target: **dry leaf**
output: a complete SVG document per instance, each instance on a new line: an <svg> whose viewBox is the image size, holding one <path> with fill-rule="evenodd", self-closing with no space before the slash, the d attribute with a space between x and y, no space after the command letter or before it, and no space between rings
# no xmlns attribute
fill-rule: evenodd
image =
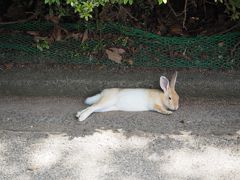
<svg viewBox="0 0 240 180"><path fill-rule="evenodd" d="M11 70L13 68L13 64L11 63L7 63L9 64L4 64L6 70Z"/></svg>
<svg viewBox="0 0 240 180"><path fill-rule="evenodd" d="M204 60L208 58L208 55L205 53L201 53L200 55L201 59L205 59Z"/></svg>
<svg viewBox="0 0 240 180"><path fill-rule="evenodd" d="M83 33L82 43L86 41L88 38L88 30L85 30L84 35Z"/></svg>
<svg viewBox="0 0 240 180"><path fill-rule="evenodd" d="M49 37L39 36L34 36L33 40L36 42L37 42L41 40L46 40L47 42L48 38Z"/></svg>
<svg viewBox="0 0 240 180"><path fill-rule="evenodd" d="M39 32L35 31L27 31L26 33L33 36L39 36Z"/></svg>
<svg viewBox="0 0 240 180"><path fill-rule="evenodd" d="M219 47L223 47L224 46L224 42L222 41L218 43L218 45Z"/></svg>
<svg viewBox="0 0 240 180"><path fill-rule="evenodd" d="M76 40L80 40L82 35L81 33L77 32L72 32L74 33L70 33L67 38L72 38Z"/></svg>
<svg viewBox="0 0 240 180"><path fill-rule="evenodd" d="M35 166L30 166L32 167L28 167L27 170L30 171L34 171L39 169L39 167Z"/></svg>
<svg viewBox="0 0 240 180"><path fill-rule="evenodd" d="M109 59L119 64L120 64L122 60L122 56L118 53L117 52L106 49L106 54L107 54Z"/></svg>
<svg viewBox="0 0 240 180"><path fill-rule="evenodd" d="M128 62L129 65L133 65L134 63L135 62L131 59L129 59Z"/></svg>
<svg viewBox="0 0 240 180"><path fill-rule="evenodd" d="M62 31L59 25L54 25L54 27L51 37L56 41L61 41L62 39Z"/></svg>
<svg viewBox="0 0 240 180"><path fill-rule="evenodd" d="M179 25L174 25L176 26L171 26L169 29L170 33L176 35L183 35L184 34L183 31L182 27Z"/></svg>
<svg viewBox="0 0 240 180"><path fill-rule="evenodd" d="M125 53L126 51L124 49L120 48L108 48L110 49L114 52L120 54L120 55Z"/></svg>
<svg viewBox="0 0 240 180"><path fill-rule="evenodd" d="M60 18L61 17L52 15L49 15L45 16L46 20L52 21L54 24L58 24L60 19Z"/></svg>

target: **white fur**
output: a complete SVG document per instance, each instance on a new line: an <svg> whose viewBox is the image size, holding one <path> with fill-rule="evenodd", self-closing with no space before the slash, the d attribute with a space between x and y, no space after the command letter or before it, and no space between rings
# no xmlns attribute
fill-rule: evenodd
<svg viewBox="0 0 240 180"><path fill-rule="evenodd" d="M96 112L118 111L145 111L152 110L153 103L152 102L149 96L148 90L146 89L122 89L115 88L111 89L106 89L101 92L101 93L86 99L85 103L89 104L93 104L93 105L77 113L76 117L81 121L85 120L91 113Z"/></svg>
<svg viewBox="0 0 240 180"><path fill-rule="evenodd" d="M115 101L114 108L115 106L116 110L123 111L145 111L149 110L149 100L148 93L146 89L121 89L118 94L114 97Z"/></svg>
<svg viewBox="0 0 240 180"><path fill-rule="evenodd" d="M101 98L101 94L97 94L91 97L88 97L84 102L85 104L90 105L94 104L95 103Z"/></svg>
<svg viewBox="0 0 240 180"><path fill-rule="evenodd" d="M164 93L159 90L143 89L121 89L117 88L107 89L104 90L100 93L86 99L85 104L92 105L77 113L76 117L81 121L85 120L86 118L94 112L120 111L146 111L153 110L163 114L169 114L173 113L167 109L177 110L178 106L178 100L179 98L175 91L175 85L177 73L175 73L171 81L171 89L169 86L169 82L167 78L163 76L160 77L160 85L164 92ZM175 105L169 102L172 98L176 98ZM170 99L169 94L176 93Z"/></svg>

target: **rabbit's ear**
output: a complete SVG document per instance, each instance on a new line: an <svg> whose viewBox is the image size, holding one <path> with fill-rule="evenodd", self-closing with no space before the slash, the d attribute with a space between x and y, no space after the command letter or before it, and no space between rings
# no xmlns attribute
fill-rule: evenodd
<svg viewBox="0 0 240 180"><path fill-rule="evenodd" d="M177 70L173 75L170 83L170 87L174 89L175 89L176 80L177 78L177 73L178 75Z"/></svg>
<svg viewBox="0 0 240 180"><path fill-rule="evenodd" d="M168 90L169 86L169 81L165 76L161 76L160 79L160 86L164 92L165 94Z"/></svg>

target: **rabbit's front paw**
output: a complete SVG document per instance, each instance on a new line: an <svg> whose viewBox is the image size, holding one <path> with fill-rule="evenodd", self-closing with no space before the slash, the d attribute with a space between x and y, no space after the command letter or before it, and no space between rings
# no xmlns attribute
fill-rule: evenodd
<svg viewBox="0 0 240 180"><path fill-rule="evenodd" d="M162 113L168 115L169 115L173 113L172 111L167 111L167 110Z"/></svg>
<svg viewBox="0 0 240 180"><path fill-rule="evenodd" d="M154 108L154 110L158 112L163 114L168 115L172 114L172 111L168 111L168 110L159 105L155 105Z"/></svg>

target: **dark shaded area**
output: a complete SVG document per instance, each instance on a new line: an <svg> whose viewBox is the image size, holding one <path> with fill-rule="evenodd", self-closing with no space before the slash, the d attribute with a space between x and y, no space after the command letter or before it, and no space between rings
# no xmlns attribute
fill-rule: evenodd
<svg viewBox="0 0 240 180"><path fill-rule="evenodd" d="M235 69L239 69L240 64L239 57L239 33L234 31L238 30L240 23L232 20L232 15L226 12L226 8L224 3L217 3L213 0L209 1L183 1L171 0L166 4L158 5L155 0L141 1L132 5L109 4L105 6L94 9L93 18L86 22L63 2L58 6L50 5L45 5L43 1L23 0L1 1L2 8L0 22L0 63L10 69L14 63L18 64L31 63L39 64L43 63L62 64L85 64L118 65L138 67L137 66L173 68ZM122 55L109 49L113 48L123 51Z"/></svg>
<svg viewBox="0 0 240 180"><path fill-rule="evenodd" d="M93 13L92 12L93 17L90 21L97 23L100 22L117 22L125 25L129 25L162 35L173 35L181 36L203 34L211 34L222 33L229 30L235 24L239 21L231 21L231 14L226 14L226 6L222 3L217 3L213 0L207 1L187 1L187 5L185 10L185 0L172 0L165 4L159 6L155 0L143 1L145 0L141 0L131 6L127 5L111 4L95 9ZM11 0L13 1L3 0L0 5L0 23L15 21L21 21L25 19L47 19L53 22L57 22L54 16L61 14L61 23L77 22L82 21L76 13L67 5L63 3L58 7L46 5L40 0L35 1L31 0ZM51 11L51 17L47 16Z"/></svg>

